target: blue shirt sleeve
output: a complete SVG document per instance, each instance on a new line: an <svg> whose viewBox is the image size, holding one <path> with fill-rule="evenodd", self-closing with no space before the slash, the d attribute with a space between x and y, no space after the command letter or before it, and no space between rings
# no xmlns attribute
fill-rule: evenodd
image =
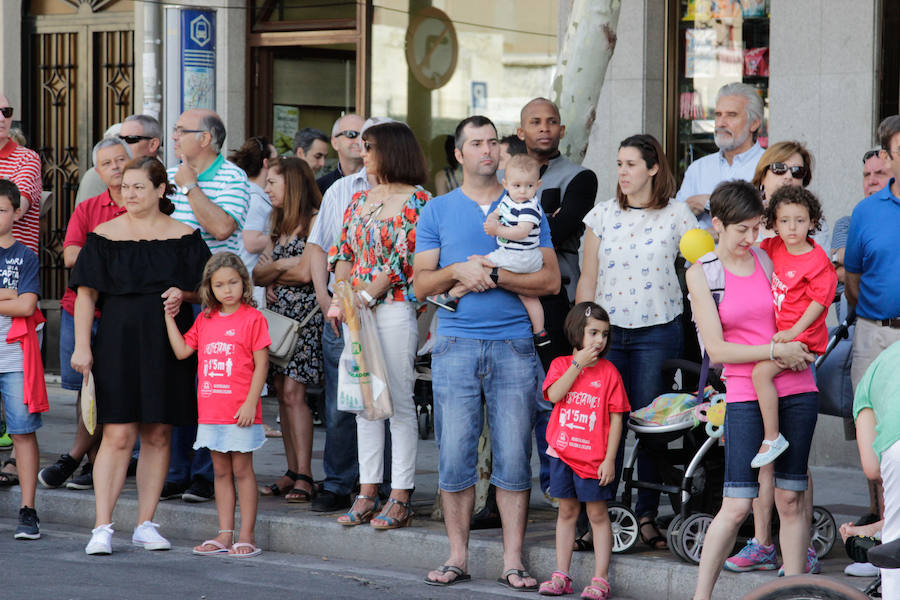
<svg viewBox="0 0 900 600"><path fill-rule="evenodd" d="M17 290L20 295L26 293L33 293L40 297L39 267L39 262L36 254L22 244L20 251L20 256L23 262L19 269L19 277Z"/></svg>
<svg viewBox="0 0 900 600"><path fill-rule="evenodd" d="M863 256L864 250L863 246L862 233L864 217L863 213L865 201L854 209L851 218L845 250L844 263L846 271L856 274L861 274L863 267Z"/></svg>
<svg viewBox="0 0 900 600"><path fill-rule="evenodd" d="M429 250L439 249L441 245L436 216L436 207L439 201L437 199L433 199L422 208L416 227L416 252L418 253Z"/></svg>
<svg viewBox="0 0 900 600"><path fill-rule="evenodd" d="M540 232L540 247L553 248L551 238L549 225L546 216L543 211L541 211Z"/></svg>

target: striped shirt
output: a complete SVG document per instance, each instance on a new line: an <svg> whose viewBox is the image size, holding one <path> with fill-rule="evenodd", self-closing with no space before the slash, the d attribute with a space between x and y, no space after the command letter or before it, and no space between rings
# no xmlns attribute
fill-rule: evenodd
<svg viewBox="0 0 900 600"><path fill-rule="evenodd" d="M10 139L0 151L0 178L5 178L15 183L21 193L30 203L28 211L17 221L13 225L12 233L15 239L21 242L34 252L38 253L40 230L40 203L42 191L41 170L41 163L38 154L33 151L19 145Z"/></svg>
<svg viewBox="0 0 900 600"><path fill-rule="evenodd" d="M229 251L239 255L243 246L241 232L245 222L250 202L248 180L243 170L220 155L198 178L199 187L208 198L236 221L237 227L230 237L224 240L218 240L204 229L196 218L186 196L176 192L171 198L176 210L171 216L177 220L200 230L202 239L206 242L211 252ZM174 167L167 170L170 183L175 184L174 178L178 167Z"/></svg>
<svg viewBox="0 0 900 600"><path fill-rule="evenodd" d="M514 227L522 223L532 223L533 227L526 237L521 240L510 240L497 236L498 246L512 250L532 250L540 247L540 227L542 212L536 196L523 203L515 203L506 193L502 199L498 208L500 212L499 216L501 225Z"/></svg>

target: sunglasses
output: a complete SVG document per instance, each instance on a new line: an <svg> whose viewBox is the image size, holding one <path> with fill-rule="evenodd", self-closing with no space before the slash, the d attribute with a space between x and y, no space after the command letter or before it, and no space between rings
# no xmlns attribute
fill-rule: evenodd
<svg viewBox="0 0 900 600"><path fill-rule="evenodd" d="M360 134L360 132L355 130L345 130L337 133L334 137L339 137L344 136L349 139L353 139L357 138Z"/></svg>
<svg viewBox="0 0 900 600"><path fill-rule="evenodd" d="M870 159L875 156L878 156L880 153L880 149L874 149L867 151L863 156L862 162L864 164Z"/></svg>
<svg viewBox="0 0 900 600"><path fill-rule="evenodd" d="M4 118L10 118L12 117L14 112L14 108L9 106L5 107L0 108L0 114L2 114Z"/></svg>
<svg viewBox="0 0 900 600"><path fill-rule="evenodd" d="M789 171L794 179L803 179L807 172L806 166L788 166L787 164L780 162L776 162L769 165L768 168L774 175L783 175Z"/></svg>
<svg viewBox="0 0 900 600"><path fill-rule="evenodd" d="M155 138L148 136L138 135L122 136L120 134L119 138L124 141L129 145L137 143L142 140L150 140Z"/></svg>

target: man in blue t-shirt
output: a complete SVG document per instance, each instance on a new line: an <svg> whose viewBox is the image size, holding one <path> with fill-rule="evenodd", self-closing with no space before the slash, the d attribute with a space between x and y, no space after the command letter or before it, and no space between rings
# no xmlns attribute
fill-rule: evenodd
<svg viewBox="0 0 900 600"><path fill-rule="evenodd" d="M881 154L892 174L889 184L858 204L852 214L844 258L845 276L845 294L849 304L855 305L858 318L854 334L851 376L854 390L871 363L885 348L900 339L900 268L900 236L897 232L897 224L900 220L900 114L883 119L877 132L882 146Z"/></svg>
<svg viewBox="0 0 900 600"><path fill-rule="evenodd" d="M478 440L483 423L482 393L485 400L493 454L492 483L497 489L496 497L504 532L504 572L499 581L512 588L537 590L537 581L525 571L521 559L531 481L530 460L535 391L538 387L530 319L517 295L538 296L559 293L560 279L558 264L550 240L546 218L542 216L540 242L543 265L538 273L518 274L496 268L484 257L498 247L495 239L484 232L485 217L496 208L505 191L495 177L500 154L496 127L484 116L473 116L462 121L455 130L456 158L463 168L463 186L430 201L423 209L417 225L414 288L417 298L444 293L459 282L471 292L462 297L455 312L440 309L436 340L432 356L432 382L436 414L435 431L439 449L439 478L445 522L450 544L450 556L443 566L427 574L426 583L445 586L467 578L468 534L474 500Z"/></svg>

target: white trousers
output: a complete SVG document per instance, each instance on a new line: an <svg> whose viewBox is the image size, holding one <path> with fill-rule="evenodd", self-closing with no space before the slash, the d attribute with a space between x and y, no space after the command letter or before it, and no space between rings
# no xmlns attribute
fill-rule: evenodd
<svg viewBox="0 0 900 600"><path fill-rule="evenodd" d="M880 465L884 489L884 496L885 508L884 512L885 520L882 530L882 542L885 543L900 539L900 441L893 443L882 455ZM881 569L882 583L882 598L889 599L900 598L900 569Z"/></svg>
<svg viewBox="0 0 900 600"><path fill-rule="evenodd" d="M388 374L388 382L393 408L393 415L390 419L391 443L391 485L392 489L411 490L414 486L414 482L418 437L418 422L413 397L413 391L415 379L414 365L418 336L415 310L410 302L392 302L378 305L374 312ZM383 482L384 463L385 426L383 421L369 421L357 415L358 456L360 480L361 484L379 484Z"/></svg>

